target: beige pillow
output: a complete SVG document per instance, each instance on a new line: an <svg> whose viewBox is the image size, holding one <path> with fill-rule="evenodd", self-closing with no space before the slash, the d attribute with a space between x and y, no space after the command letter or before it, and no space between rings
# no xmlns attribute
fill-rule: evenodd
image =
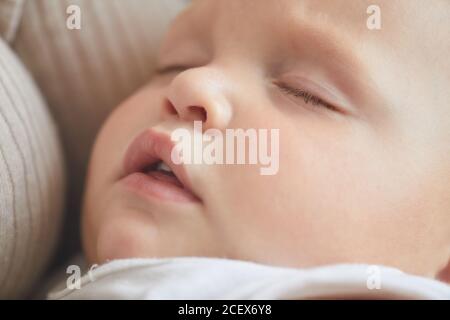
<svg viewBox="0 0 450 320"><path fill-rule="evenodd" d="M14 298L23 297L42 274L49 261L55 246L62 216L62 207L64 195L64 174L61 150L56 129L48 111L30 76L5 43L0 38L0 298Z"/></svg>
<svg viewBox="0 0 450 320"><path fill-rule="evenodd" d="M67 222L65 226L65 250L60 252L71 254L79 246L78 230L80 201L84 177L92 143L100 126L112 109L149 79L155 67L155 59L160 40L170 21L186 4L184 0L25 0L19 25L10 40L10 44L33 75L48 103L50 110L60 128L61 136L68 167L69 189ZM66 11L69 5L78 5L81 11L81 29L70 30L65 26L68 15Z"/></svg>

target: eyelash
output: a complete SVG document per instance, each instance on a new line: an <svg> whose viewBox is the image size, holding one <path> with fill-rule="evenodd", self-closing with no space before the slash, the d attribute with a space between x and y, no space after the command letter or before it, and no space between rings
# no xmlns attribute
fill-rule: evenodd
<svg viewBox="0 0 450 320"><path fill-rule="evenodd" d="M322 106L333 111L338 111L336 108L325 101L305 90L297 88L290 87L290 86L286 84L281 82L276 82L278 83L275 83L282 91L297 98L302 98L306 104L311 104L314 106Z"/></svg>
<svg viewBox="0 0 450 320"><path fill-rule="evenodd" d="M181 65L169 65L169 66L158 68L154 71L158 74L162 75L174 72L181 72L189 68Z"/></svg>

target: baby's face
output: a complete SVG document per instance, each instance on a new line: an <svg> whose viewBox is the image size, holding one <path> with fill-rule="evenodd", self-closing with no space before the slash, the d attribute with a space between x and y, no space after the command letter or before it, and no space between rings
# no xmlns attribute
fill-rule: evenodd
<svg viewBox="0 0 450 320"><path fill-rule="evenodd" d="M136 257L204 256L247 260L274 265L305 267L341 262L391 265L413 273L434 276L447 264L450 252L450 123L449 6L446 1L437 0L430 4L421 0L377 1L381 9L381 30L369 30L367 9L372 1L337 1L293 0L261 1L198 0L174 22L160 52L159 71L149 83L115 110L104 125L97 139L90 164L83 216L83 238L85 250L91 262L103 262L109 259ZM279 129L279 170L273 175L260 175L260 166L248 164L188 164L176 166L170 163L181 182L160 172L136 173L145 169L131 163L145 159L138 152L153 153L169 162L164 142L177 127L192 128L194 119L203 121L203 129ZM141 149L130 146L139 134Z"/></svg>

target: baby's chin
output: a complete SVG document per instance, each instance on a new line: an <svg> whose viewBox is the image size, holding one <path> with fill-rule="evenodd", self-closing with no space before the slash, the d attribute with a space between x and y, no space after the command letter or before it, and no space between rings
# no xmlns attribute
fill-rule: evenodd
<svg viewBox="0 0 450 320"><path fill-rule="evenodd" d="M121 216L113 216L99 225L95 234L85 233L85 254L89 263L95 263L99 264L118 259L154 257L159 254L158 245L157 229L154 224L146 222L138 217L128 213Z"/></svg>

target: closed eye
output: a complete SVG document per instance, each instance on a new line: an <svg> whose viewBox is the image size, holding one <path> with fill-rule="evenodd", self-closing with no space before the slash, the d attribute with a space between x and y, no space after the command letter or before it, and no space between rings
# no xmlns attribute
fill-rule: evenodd
<svg viewBox="0 0 450 320"><path fill-rule="evenodd" d="M162 75L173 73L177 73L182 72L190 68L191 67L189 67L182 65L167 65L169 66L165 66L157 68L155 71L157 74Z"/></svg>
<svg viewBox="0 0 450 320"><path fill-rule="evenodd" d="M290 86L283 82L275 82L275 85L279 87L283 92L287 94L303 100L306 104L310 104L314 106L320 106L324 107L333 111L339 112L341 110L339 110L335 107L329 103L309 92L301 88L295 88Z"/></svg>

